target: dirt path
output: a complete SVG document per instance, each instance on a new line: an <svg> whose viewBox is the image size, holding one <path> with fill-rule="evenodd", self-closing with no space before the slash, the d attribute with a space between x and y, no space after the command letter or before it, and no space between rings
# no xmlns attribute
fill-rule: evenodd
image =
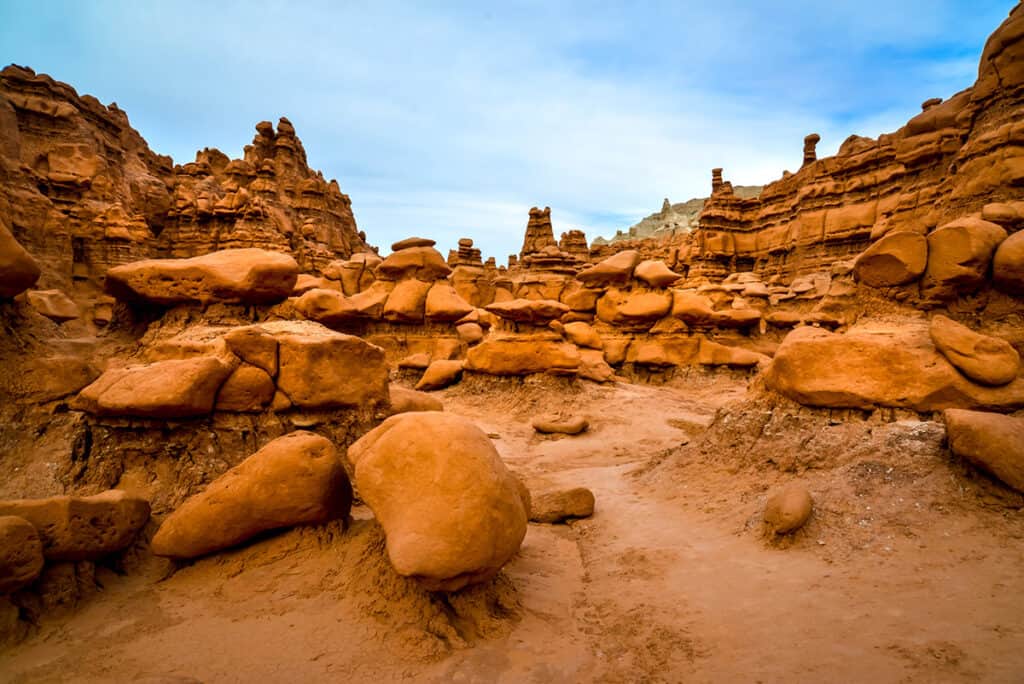
<svg viewBox="0 0 1024 684"><path fill-rule="evenodd" d="M533 393L513 399L454 391L445 396L447 410L470 416L492 435L505 460L537 490L546 486L587 486L597 495L596 515L570 525L531 525L521 553L505 570L520 606L520 620L502 636L479 639L439 660L407 627L415 616L409 602L391 604L345 582L344 570L368 561L365 528L292 531L244 549L202 561L155 585L152 578L107 577L107 589L69 617L45 623L37 637L0 658L0 681L189 681L185 676L208 682L398 680L449 682L838 681L1020 681L1024 674L1024 603L1024 528L1019 515L1007 524L1017 537L993 536L986 517L935 512L928 523L876 550L835 552L839 537L785 550L768 546L747 523L757 503L740 499L721 472L664 489L637 475L653 458L689 440L725 401L743 394L742 382L678 389L625 385L594 387L567 397ZM557 439L536 437L526 418L554 408L588 413L594 428L579 437Z"/></svg>

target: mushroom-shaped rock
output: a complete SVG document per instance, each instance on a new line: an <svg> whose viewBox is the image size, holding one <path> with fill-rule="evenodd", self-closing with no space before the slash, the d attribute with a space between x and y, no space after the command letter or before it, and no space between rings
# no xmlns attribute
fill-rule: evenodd
<svg viewBox="0 0 1024 684"><path fill-rule="evenodd" d="M379 277L395 280L414 278L424 281L429 282L445 278L450 274L451 270L439 252L431 246L416 246L402 249L394 252L381 262L377 267L376 272Z"/></svg>
<svg viewBox="0 0 1024 684"><path fill-rule="evenodd" d="M106 275L105 288L108 293L122 300L147 302L167 306L192 302L216 302L257 304L281 301L292 294L299 272L298 265L292 257L283 253L253 248L224 250L186 259L149 259L121 265L110 269Z"/></svg>
<svg viewBox="0 0 1024 684"><path fill-rule="evenodd" d="M425 411L443 411L443 404L439 399L426 393L398 386L392 385L389 390L391 407L390 414L395 415L402 413Z"/></svg>
<svg viewBox="0 0 1024 684"><path fill-rule="evenodd" d="M38 313L58 323L76 319L80 316L79 308L65 293L59 290L36 290L27 292L28 302Z"/></svg>
<svg viewBox="0 0 1024 684"><path fill-rule="evenodd" d="M668 268L665 263L659 260L645 260L636 265L633 276L651 287L658 288L668 287L680 279L682 276Z"/></svg>
<svg viewBox="0 0 1024 684"><path fill-rule="evenodd" d="M793 532L802 527L810 517L813 507L813 500L810 493L802 484L792 484L774 493L769 497L764 511L763 518L769 530L775 534L785 534Z"/></svg>
<svg viewBox="0 0 1024 684"><path fill-rule="evenodd" d="M110 369L81 391L74 401L73 407L98 415L158 418L180 418L208 414L213 408L218 390L235 368L231 364L218 357L205 356L192 358L164 360L149 364Z"/></svg>
<svg viewBox="0 0 1024 684"><path fill-rule="evenodd" d="M150 506L146 500L119 490L110 490L93 496L58 496L42 499L0 500L0 516L17 516L29 522L36 530L42 543L43 554L47 560L62 561L91 560L120 550L129 545L149 518Z"/></svg>
<svg viewBox="0 0 1024 684"><path fill-rule="evenodd" d="M41 273L39 266L31 256L14 237L4 224L0 222L0 298L12 298L34 285L39 278Z"/></svg>
<svg viewBox="0 0 1024 684"><path fill-rule="evenodd" d="M634 269L640 260L640 254L634 250L628 250L618 253L582 271L576 276L586 287L602 287L612 285L626 285L633 275Z"/></svg>
<svg viewBox="0 0 1024 684"><path fill-rule="evenodd" d="M942 299L955 297L958 293L974 291L985 282L993 255L998 245L1008 237L1005 229L994 223L977 218L968 217L951 222L933 231L927 236L928 246L928 260L922 283L922 294Z"/></svg>
<svg viewBox="0 0 1024 684"><path fill-rule="evenodd" d="M528 512L519 481L506 467L486 434L466 418L440 412L419 412L390 417L351 446L347 454L355 467L355 485L385 531L389 560L400 575L416 578L429 590L455 591L467 585L488 580L518 551L526 532Z"/></svg>
<svg viewBox="0 0 1024 684"><path fill-rule="evenodd" d="M576 435L585 431L589 426L589 422L584 416L573 416L565 418L558 415L546 415L535 418L532 422L532 426L536 432L544 434L559 434Z"/></svg>
<svg viewBox="0 0 1024 684"><path fill-rule="evenodd" d="M352 489L342 463L332 442L315 433L296 431L274 440L216 479L202 492L190 498L163 521L151 543L154 554L175 558L194 558L237 545L263 532L303 524L317 524L348 516L352 500Z"/></svg>
<svg viewBox="0 0 1024 684"><path fill-rule="evenodd" d="M421 378L416 385L416 389L427 391L441 389L457 382L461 377L463 370L464 362L457 360L435 360L429 365Z"/></svg>
<svg viewBox="0 0 1024 684"><path fill-rule="evenodd" d="M575 374L579 368L581 360L578 348L556 337L547 335L521 335L512 337L490 337L468 350L464 369L494 375L525 375L544 372L559 374Z"/></svg>
<svg viewBox="0 0 1024 684"><path fill-rule="evenodd" d="M463 299L448 281L437 281L431 287L426 296L425 313L427 319L435 321L457 321L475 311L474 307Z"/></svg>
<svg viewBox="0 0 1024 684"><path fill-rule="evenodd" d="M515 299L510 301L500 302L487 305L485 310L507 320L544 325L551 320L559 318L570 310L568 306L555 300L543 299L538 300L522 299Z"/></svg>
<svg viewBox="0 0 1024 684"><path fill-rule="evenodd" d="M854 264L854 275L857 280L869 286L878 288L902 285L914 281L924 273L928 259L928 242L923 234L906 231L895 231L887 234L874 243L857 258Z"/></svg>
<svg viewBox="0 0 1024 684"><path fill-rule="evenodd" d="M22 517L3 514L0 518L0 595L12 593L28 585L38 577L44 565L44 558L40 538L34 526Z"/></svg>
<svg viewBox="0 0 1024 684"><path fill-rule="evenodd" d="M989 412L955 409L947 409L944 415L950 447L953 453L990 473L1015 490L1024 493L1024 418L1017 418Z"/></svg>
<svg viewBox="0 0 1024 684"><path fill-rule="evenodd" d="M1024 230L1013 234L1000 244L996 250L993 260L993 280L996 287L1005 292L1017 295L1024 295Z"/></svg>
<svg viewBox="0 0 1024 684"><path fill-rule="evenodd" d="M1002 339L977 333L943 315L935 315L931 321L929 331L936 348L959 370L970 379L985 385L998 386L1008 384L1017 377L1020 363L1019 354L1010 343Z"/></svg>
<svg viewBox="0 0 1024 684"><path fill-rule="evenodd" d="M595 500L594 495L589 489L582 487L568 489L547 491L531 496L531 502L530 521L542 523L560 523L572 518L583 518L591 516L594 512Z"/></svg>
<svg viewBox="0 0 1024 684"><path fill-rule="evenodd" d="M390 246L393 252L397 252L407 248L422 247L434 247L437 241L427 238L413 237L409 237L394 243Z"/></svg>
<svg viewBox="0 0 1024 684"><path fill-rule="evenodd" d="M565 323L563 331L568 340L580 347L585 347L598 350L603 348L603 343L600 336L597 332L590 324L580 321Z"/></svg>

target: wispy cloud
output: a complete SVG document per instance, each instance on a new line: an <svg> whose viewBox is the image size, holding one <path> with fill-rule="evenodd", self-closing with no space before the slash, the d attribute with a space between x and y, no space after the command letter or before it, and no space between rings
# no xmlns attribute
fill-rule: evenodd
<svg viewBox="0 0 1024 684"><path fill-rule="evenodd" d="M834 151L849 133L874 135L900 126L928 96L947 96L969 85L985 38L1011 9L1011 0L795 1L768 4L722 0L716 3L393 3L133 3L0 4L0 60L28 64L124 108L154 149L184 161L199 147L216 146L235 156L251 138L254 122L286 115L295 123L311 161L350 193L359 225L382 247L413 233L436 238L444 249L465 235L500 260L518 250L530 205L551 205L557 231L580 227L590 236L613 233L659 207L662 196L680 200L708 193L710 168L721 165L734 183L764 183L799 165L802 137L813 130L822 134L821 152Z"/></svg>

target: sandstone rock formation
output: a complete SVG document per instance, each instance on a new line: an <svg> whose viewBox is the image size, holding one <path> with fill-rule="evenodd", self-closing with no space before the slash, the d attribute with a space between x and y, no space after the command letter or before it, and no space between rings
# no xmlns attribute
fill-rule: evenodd
<svg viewBox="0 0 1024 684"><path fill-rule="evenodd" d="M594 495L588 488L579 487L569 489L547 491L531 496L531 504L530 521L544 523L557 523L566 521L570 519L590 517L594 513L595 499Z"/></svg>
<svg viewBox="0 0 1024 684"><path fill-rule="evenodd" d="M389 418L350 447L348 455L355 468L355 481L360 495L373 511L386 533L388 556L399 574L416 578L431 590L456 591L469 584L490 580L518 549L526 532L527 513L517 480L506 468L485 433L464 418L442 413L405 413Z"/></svg>
<svg viewBox="0 0 1024 684"><path fill-rule="evenodd" d="M303 524L317 524L348 516L352 501L352 489L334 445L323 437L309 432L297 431L272 441L211 483L203 492L189 499L164 520L151 543L154 554L176 558L193 558L239 544L262 532Z"/></svg>
<svg viewBox="0 0 1024 684"><path fill-rule="evenodd" d="M1024 419L992 413L948 408L944 413L950 448L953 453L992 474L1017 491L1024 492Z"/></svg>
<svg viewBox="0 0 1024 684"><path fill-rule="evenodd" d="M11 515L1 515L0 520L0 595L9 594L26 586L38 577L44 566L44 559L41 541L35 527L22 517Z"/></svg>
<svg viewBox="0 0 1024 684"><path fill-rule="evenodd" d="M765 507L763 518L768 530L774 534L787 534L795 531L804 525L810 517L813 509L813 501L812 497L805 487L799 484L792 484L774 493L769 497Z"/></svg>

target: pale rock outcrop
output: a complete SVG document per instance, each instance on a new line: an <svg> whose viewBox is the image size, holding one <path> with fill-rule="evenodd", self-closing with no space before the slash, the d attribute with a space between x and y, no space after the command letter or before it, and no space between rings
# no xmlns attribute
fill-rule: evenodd
<svg viewBox="0 0 1024 684"><path fill-rule="evenodd" d="M42 553L47 560L58 561L91 560L123 549L128 546L149 519L150 505L146 500L119 490L109 490L93 496L56 496L42 499L0 500L0 516L15 516L25 519L35 528L42 543Z"/></svg>
<svg viewBox="0 0 1024 684"><path fill-rule="evenodd" d="M44 559L41 540L34 526L22 517L11 515L0 515L0 596L12 593L32 583L41 573L44 563Z"/></svg>
<svg viewBox="0 0 1024 684"><path fill-rule="evenodd" d="M125 301L140 301L166 306L194 302L202 303L217 302L253 304L271 303L283 300L292 294L299 274L299 268L294 258L287 254L255 248L224 250L186 259L151 259L133 262L112 268L106 274L105 289L110 294Z"/></svg>
<svg viewBox="0 0 1024 684"><path fill-rule="evenodd" d="M417 579L429 590L455 591L467 585L488 580L518 551L526 532L528 510L521 483L507 469L486 434L465 418L438 412L405 413L389 418L348 448L349 460L355 465L355 485L385 531L388 557L399 574Z"/></svg>
<svg viewBox="0 0 1024 684"><path fill-rule="evenodd" d="M995 476L1013 489L1024 494L1024 419L986 412L955 409L947 409L944 414L950 447L954 453Z"/></svg>
<svg viewBox="0 0 1024 684"><path fill-rule="evenodd" d="M296 431L274 440L216 479L204 490L186 501L164 520L150 543L154 554L175 558L194 558L237 545L265 531L305 524L317 524L347 517L352 503L352 489L342 463L334 446L328 439L310 432Z"/></svg>
<svg viewBox="0 0 1024 684"><path fill-rule="evenodd" d="M879 288L903 285L918 279L925 271L928 260L928 242L923 234L907 231L895 231L887 234L873 244L855 260L853 272L857 280L869 286Z"/></svg>
<svg viewBox="0 0 1024 684"><path fill-rule="evenodd" d="M977 333L943 315L935 315L931 321L929 331L936 348L959 370L971 380L985 385L998 386L1008 384L1017 377L1020 363L1019 354L1009 342L1001 339Z"/></svg>

